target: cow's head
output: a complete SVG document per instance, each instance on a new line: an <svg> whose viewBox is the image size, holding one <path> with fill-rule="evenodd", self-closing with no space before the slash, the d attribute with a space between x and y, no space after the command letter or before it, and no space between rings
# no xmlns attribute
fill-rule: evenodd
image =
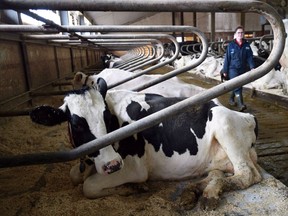
<svg viewBox="0 0 288 216"><path fill-rule="evenodd" d="M76 147L100 137L108 133L109 131L109 123L111 119L111 114L107 107L104 99L107 91L107 85L104 79L99 78L94 88L87 88L69 93L64 99L64 104L58 108L54 108L49 106L41 106L34 109L30 114L32 121L42 125L51 126L67 121L72 145ZM101 174L109 174L122 168L123 164L121 156L114 150L112 146L108 146L94 153L89 155L94 160L97 172Z"/></svg>
<svg viewBox="0 0 288 216"><path fill-rule="evenodd" d="M73 83L73 88L77 90L78 89L80 89L84 87L93 87L95 83L96 84L95 80L96 80L99 78L96 76L97 77L93 76L89 76L80 71L76 73L73 79L72 85Z"/></svg>

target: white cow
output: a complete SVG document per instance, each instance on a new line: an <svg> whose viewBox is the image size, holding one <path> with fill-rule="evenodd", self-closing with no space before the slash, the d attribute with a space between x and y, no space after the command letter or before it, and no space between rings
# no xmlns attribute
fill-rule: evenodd
<svg viewBox="0 0 288 216"><path fill-rule="evenodd" d="M95 198L115 193L114 187L130 182L144 182L148 180L178 180L196 177L200 177L209 173L208 177L201 181L198 185L203 194L201 205L205 209L212 209L216 208L219 196L223 190L240 189L246 188L253 184L257 183L262 179L258 169L256 152L252 144L256 142L257 126L255 119L251 114L235 112L219 105L214 100L198 106L194 106L178 115L166 119L155 126L121 140L113 144L115 151L120 154L124 161L124 167L118 171L108 175L102 175L95 171L95 166L91 165L84 174L79 169L79 164L72 168L70 173L72 181L75 185L83 183L83 191L85 196L89 198ZM134 122L184 99L182 98L166 98L159 95L133 92L122 90L107 91L107 86L102 78L98 78L93 88L74 92L65 97L63 105L59 108L43 106L37 108L30 113L33 121L41 124L52 125L68 121L72 138L77 146L105 134L105 130L109 132ZM224 176L228 172L230 176ZM114 168L112 163L110 169Z"/></svg>

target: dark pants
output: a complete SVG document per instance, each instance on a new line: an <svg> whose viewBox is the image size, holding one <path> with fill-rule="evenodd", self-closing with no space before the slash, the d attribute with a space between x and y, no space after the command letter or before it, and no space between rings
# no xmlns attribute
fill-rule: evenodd
<svg viewBox="0 0 288 216"><path fill-rule="evenodd" d="M233 90L230 97L229 102L230 105L235 104L234 99L236 95L237 104L241 112L242 111L247 108L243 101L242 90L242 86ZM240 70L233 69L229 69L229 78L232 79L244 73Z"/></svg>
<svg viewBox="0 0 288 216"><path fill-rule="evenodd" d="M238 69L239 70L235 69L229 69L229 79L232 79L242 74L243 72ZM243 86L239 87L233 90L233 93L236 95L242 95L242 87Z"/></svg>

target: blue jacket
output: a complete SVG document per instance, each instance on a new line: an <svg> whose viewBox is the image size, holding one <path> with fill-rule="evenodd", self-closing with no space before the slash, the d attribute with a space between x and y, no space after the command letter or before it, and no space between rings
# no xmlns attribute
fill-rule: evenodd
<svg viewBox="0 0 288 216"><path fill-rule="evenodd" d="M253 58L253 53L251 49L250 44L244 39L241 47L236 43L235 39L231 42L230 42L227 48L224 61L223 72L229 74L229 70L232 69L238 71L239 75L245 72L245 68L247 67L247 63L250 68L250 70L254 68L255 66Z"/></svg>

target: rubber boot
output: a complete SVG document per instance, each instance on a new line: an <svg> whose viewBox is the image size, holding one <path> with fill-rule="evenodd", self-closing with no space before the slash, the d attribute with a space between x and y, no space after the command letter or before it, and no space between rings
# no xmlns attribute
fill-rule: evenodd
<svg viewBox="0 0 288 216"><path fill-rule="evenodd" d="M243 103L243 98L242 94L237 94L235 95L236 97L238 108L238 110L241 112L247 109L246 105Z"/></svg>
<svg viewBox="0 0 288 216"><path fill-rule="evenodd" d="M232 92L230 97L229 100L229 105L232 106L236 106L236 103L234 98L235 96L234 92Z"/></svg>

